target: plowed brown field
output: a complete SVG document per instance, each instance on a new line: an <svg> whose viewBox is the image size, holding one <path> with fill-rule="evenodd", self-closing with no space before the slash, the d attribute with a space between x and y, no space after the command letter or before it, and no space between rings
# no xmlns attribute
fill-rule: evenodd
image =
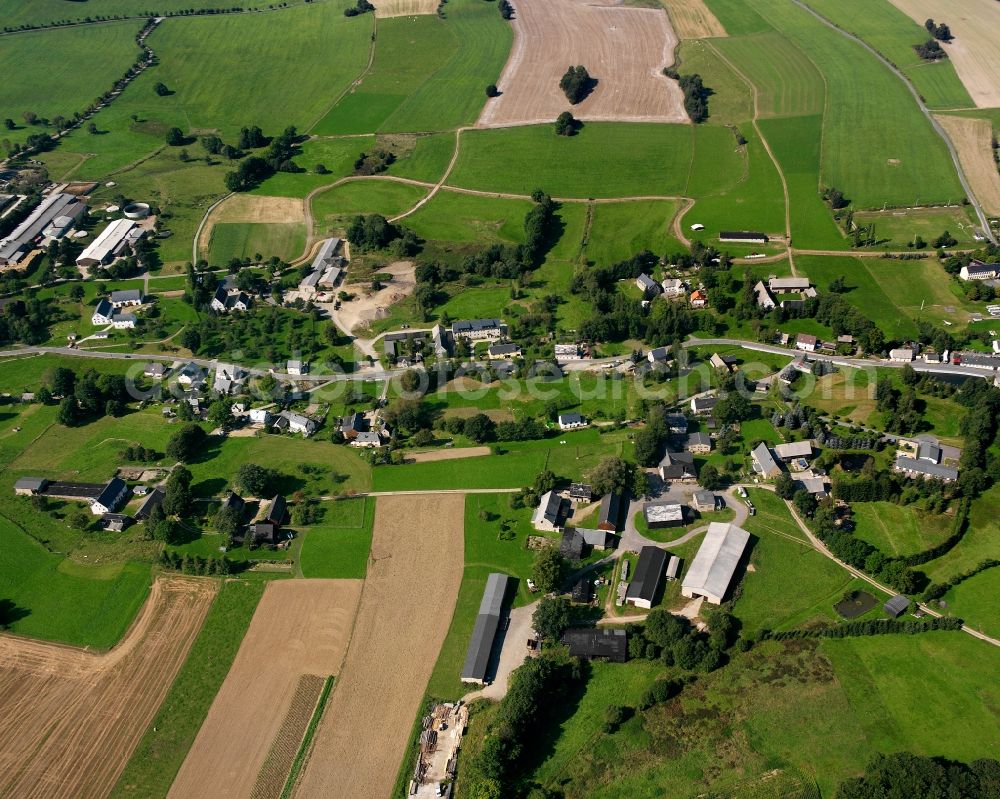
<svg viewBox="0 0 1000 799"><path fill-rule="evenodd" d="M95 654L74 648L0 635L0 796L33 799L104 797L110 792L172 683L198 633L217 590L216 582L172 576L160 578L153 584L149 599L120 645L106 654Z"/></svg>
<svg viewBox="0 0 1000 799"><path fill-rule="evenodd" d="M429 678L453 615L463 569L464 555L464 495L384 496L377 500L371 559L347 656L324 713L295 796L304 799L361 795L368 799L389 798Z"/></svg>
<svg viewBox="0 0 1000 799"><path fill-rule="evenodd" d="M362 584L359 580L285 580L269 583L233 664L169 792L169 797L226 799L250 797L261 770L293 703L302 675L324 677L338 672L349 640ZM295 741L292 756L301 742Z"/></svg>
<svg viewBox="0 0 1000 799"><path fill-rule="evenodd" d="M477 123L485 128L551 122L562 112L570 109L577 119L667 122L689 122L683 107L683 94L676 82L662 75L662 68L673 63L673 51L678 41L664 9L637 8L611 4L613 0L516 0L514 21L515 39L509 60L497 85L502 95L488 101ZM584 65L597 84L587 98L572 107L559 87L559 80L570 65Z"/></svg>

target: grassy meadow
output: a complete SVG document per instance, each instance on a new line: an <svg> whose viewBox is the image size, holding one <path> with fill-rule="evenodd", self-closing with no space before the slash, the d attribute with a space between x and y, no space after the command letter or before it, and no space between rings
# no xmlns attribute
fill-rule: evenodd
<svg viewBox="0 0 1000 799"><path fill-rule="evenodd" d="M277 256L285 261L290 261L300 256L305 248L305 225L296 223L247 223L221 222L213 225L207 258L211 264L227 264L231 258L253 258L259 253L266 259L272 256Z"/></svg>
<svg viewBox="0 0 1000 799"><path fill-rule="evenodd" d="M361 579L365 577L371 544L376 499L372 498L357 498L323 504L324 515L320 523L306 528L298 527L302 542L299 558L302 576L309 578Z"/></svg>
<svg viewBox="0 0 1000 799"><path fill-rule="evenodd" d="M141 52L134 41L141 25L137 20L47 31L34 31L0 37L0 73L3 77L3 90L0 94L0 120L11 118L17 126L14 130L3 129L0 138L17 143L23 142L31 133L54 132L55 128L27 124L22 115L29 111L49 120L59 115L70 119L74 112L82 112L124 74ZM9 24L5 3L3 24Z"/></svg>

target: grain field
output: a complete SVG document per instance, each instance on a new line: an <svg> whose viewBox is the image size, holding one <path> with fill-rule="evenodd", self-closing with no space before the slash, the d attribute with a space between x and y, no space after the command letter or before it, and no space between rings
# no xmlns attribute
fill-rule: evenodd
<svg viewBox="0 0 1000 799"><path fill-rule="evenodd" d="M156 579L146 603L120 645L104 654L4 635L0 637L0 796L22 799L98 799L109 794L170 687L200 629L218 588L214 581L173 576Z"/></svg>
<svg viewBox="0 0 1000 799"><path fill-rule="evenodd" d="M721 23L702 0L662 0L668 11L674 29L678 37L682 39L694 39L714 37L726 37L727 33Z"/></svg>
<svg viewBox="0 0 1000 799"><path fill-rule="evenodd" d="M560 113L570 109L576 118L591 121L689 122L683 106L683 94L676 82L663 76L661 68L671 65L677 40L665 10L614 5L612 0L518 0L513 24L516 38L508 61L497 85L502 94L486 103L478 123L482 128L553 122ZM588 96L572 107L559 87L559 80L570 65L584 65L596 84Z"/></svg>
<svg viewBox="0 0 1000 799"><path fill-rule="evenodd" d="M937 118L957 149L962 168L978 200L989 215L1000 215L1000 177L992 150L992 125L990 120L946 115L938 115Z"/></svg>
<svg viewBox="0 0 1000 799"><path fill-rule="evenodd" d="M375 4L375 15L380 18L384 18L432 14L436 13L440 0L378 0Z"/></svg>
<svg viewBox="0 0 1000 799"><path fill-rule="evenodd" d="M382 496L377 501L371 558L348 654L327 705L295 796L301 799L322 796L345 796L347 785L360 790L367 799L389 799L427 683L452 618L464 565L464 495Z"/></svg>
<svg viewBox="0 0 1000 799"><path fill-rule="evenodd" d="M302 675L326 676L337 673L344 657L361 589L361 580L281 580L268 584L232 666L167 796L174 798L248 799L290 710L294 706ZM295 740L292 758L300 742Z"/></svg>

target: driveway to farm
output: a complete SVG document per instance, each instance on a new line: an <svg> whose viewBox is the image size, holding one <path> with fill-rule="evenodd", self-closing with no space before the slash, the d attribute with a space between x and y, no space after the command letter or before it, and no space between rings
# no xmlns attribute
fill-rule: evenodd
<svg viewBox="0 0 1000 799"><path fill-rule="evenodd" d="M509 677L513 670L523 664L528 654L527 644L533 635L532 620L533 614L540 600L528 605L510 610L510 624L504 635L498 666L492 683L463 697L463 701L470 702L478 697L499 701L507 694Z"/></svg>

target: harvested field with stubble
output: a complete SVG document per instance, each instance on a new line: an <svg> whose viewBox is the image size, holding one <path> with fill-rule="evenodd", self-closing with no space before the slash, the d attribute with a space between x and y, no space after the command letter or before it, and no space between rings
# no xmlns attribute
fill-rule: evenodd
<svg viewBox="0 0 1000 799"><path fill-rule="evenodd" d="M376 4L375 15L380 18L400 17L435 13L439 4L440 0L380 0Z"/></svg>
<svg viewBox="0 0 1000 799"><path fill-rule="evenodd" d="M692 39L716 37L724 37L728 34L720 22L702 0L662 0L668 11L674 29L680 39Z"/></svg>
<svg viewBox="0 0 1000 799"><path fill-rule="evenodd" d="M937 115L938 120L957 149L961 165L974 193L989 215L1000 215L1000 173L994 160L992 145L992 123L987 119L941 115Z"/></svg>
<svg viewBox="0 0 1000 799"><path fill-rule="evenodd" d="M614 5L612 0L518 0L514 20L515 39L511 55L498 82L501 95L487 102L477 124L481 127L496 127L553 122L562 111L571 110L576 118L590 121L689 122L678 83L663 76L661 69L672 64L677 39L665 10ZM584 65L596 84L588 96L572 107L558 84L570 65Z"/></svg>
<svg viewBox="0 0 1000 799"><path fill-rule="evenodd" d="M453 616L464 565L464 495L439 495L378 497L371 556L355 627L344 665L333 689L294 797L341 796L349 793L345 786L359 788L366 799L389 799L430 675Z"/></svg>
<svg viewBox="0 0 1000 799"><path fill-rule="evenodd" d="M213 226L220 223L289 224L305 224L305 205L303 200L298 198L255 195L244 193L234 193L213 209L209 215L201 232L198 244L200 252L207 252L211 242Z"/></svg>
<svg viewBox="0 0 1000 799"><path fill-rule="evenodd" d="M202 625L219 585L213 581L172 576L159 578L153 585L148 600L119 646L104 654L5 635L0 637L0 795L28 799L77 799L108 795L170 687Z"/></svg>
<svg viewBox="0 0 1000 799"><path fill-rule="evenodd" d="M231 668L167 796L216 799L279 796L301 739L281 741L282 731L304 731L326 676L338 673L349 641L362 584L359 580L285 580L269 583ZM318 678L303 681L303 675Z"/></svg>
<svg viewBox="0 0 1000 799"><path fill-rule="evenodd" d="M997 44L1000 39L1000 5L994 0L960 0L960 2L944 4L936 0L890 0L894 5L922 26L928 17L948 24L955 38L943 46L958 75L977 107L992 108L1000 106L1000 48Z"/></svg>

